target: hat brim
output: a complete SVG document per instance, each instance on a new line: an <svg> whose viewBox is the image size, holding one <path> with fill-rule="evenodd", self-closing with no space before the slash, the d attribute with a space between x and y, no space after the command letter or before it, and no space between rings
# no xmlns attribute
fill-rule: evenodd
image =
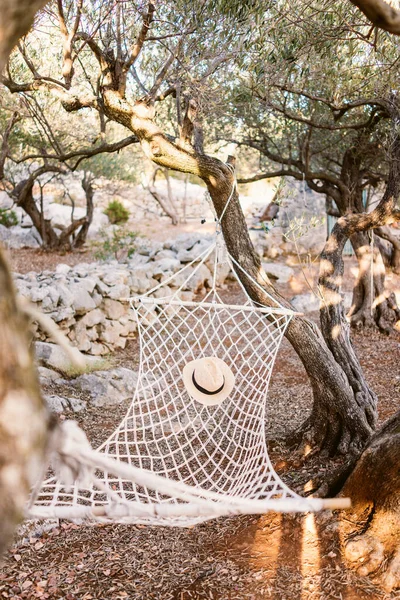
<svg viewBox="0 0 400 600"><path fill-rule="evenodd" d="M186 390L193 399L206 406L213 406L221 404L231 393L235 384L235 377L231 369L223 360L216 357L206 357L207 359L211 359L216 362L224 377L224 388L218 393L211 396L207 394L204 394L195 387L192 379L193 373L196 368L205 358L202 358L194 360L185 365L182 372L182 377Z"/></svg>

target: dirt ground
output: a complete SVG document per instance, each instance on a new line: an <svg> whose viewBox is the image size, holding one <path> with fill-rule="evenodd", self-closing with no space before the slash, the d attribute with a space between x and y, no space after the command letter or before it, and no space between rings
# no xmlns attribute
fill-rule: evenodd
<svg viewBox="0 0 400 600"><path fill-rule="evenodd" d="M341 523L339 515L328 513L299 516L271 514L260 517L223 518L188 529L137 526L105 525L89 526L60 522L50 529L22 535L7 554L0 577L0 597L17 600L38 598L75 600L193 600L262 600L266 598L277 600L380 600L400 597L400 591L387 595L369 579L358 576L344 565L341 553ZM281 477L300 493L313 477L321 477L332 465L304 461L301 456L288 453L281 439L302 423L311 407L311 395L304 369L289 344L284 341L276 364L269 392L267 433L272 461ZM385 419L398 409L400 394L400 333L385 337L376 332L354 335L354 341L369 383L379 396L380 420ZM79 415L79 420L95 447L105 439L121 419L127 407L123 404L116 409L91 409ZM113 355L114 364L136 367L138 359L138 341L133 339L125 350ZM293 281L280 287L287 297L306 291L307 285L299 269ZM29 251L30 263L28 270L43 268L43 255ZM351 289L355 265L350 258L347 262L345 289ZM15 270L21 270L27 257L20 250L11 256ZM400 289L400 279L392 276L388 283L391 289ZM75 255L58 256L58 261L71 263ZM236 294L234 286L224 293ZM45 268L52 268L49 258ZM89 260L80 256L78 262ZM317 313L310 317L317 320Z"/></svg>

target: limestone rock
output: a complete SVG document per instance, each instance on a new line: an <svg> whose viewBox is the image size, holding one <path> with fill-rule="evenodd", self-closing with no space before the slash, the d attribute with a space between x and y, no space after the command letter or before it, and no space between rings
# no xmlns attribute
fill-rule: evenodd
<svg viewBox="0 0 400 600"><path fill-rule="evenodd" d="M65 398L58 395L48 395L44 397L48 406L51 411L57 413L61 413L67 410L71 410L74 412L79 412L83 410L87 407L87 403L79 398Z"/></svg>
<svg viewBox="0 0 400 600"><path fill-rule="evenodd" d="M104 301L104 310L105 316L109 319L114 320L118 320L125 314L127 309L122 303L112 299L106 298Z"/></svg>
<svg viewBox="0 0 400 600"><path fill-rule="evenodd" d="M55 272L58 274L66 274L70 272L71 271L71 267L68 265L64 263L59 263L56 268Z"/></svg>
<svg viewBox="0 0 400 600"><path fill-rule="evenodd" d="M294 307L296 311L300 312L305 313L311 312L319 310L320 302L317 296L311 293L300 294L292 298L291 302Z"/></svg>
<svg viewBox="0 0 400 600"><path fill-rule="evenodd" d="M69 288L73 296L73 303L72 305L78 315L83 314L96 308L96 305L89 293L85 288L78 284L73 284Z"/></svg>
<svg viewBox="0 0 400 600"><path fill-rule="evenodd" d="M159 276L167 274L171 274L178 270L182 266L180 261L176 258L162 258L153 263L152 268L153 277L157 278Z"/></svg>
<svg viewBox="0 0 400 600"><path fill-rule="evenodd" d="M86 327L90 328L103 322L105 318L103 311L97 308L85 314L82 318L80 322L86 326Z"/></svg>
<svg viewBox="0 0 400 600"><path fill-rule="evenodd" d="M108 294L109 298L116 300L125 299L129 297L130 295L130 291L129 286L123 284L119 284L114 286L109 289Z"/></svg>
<svg viewBox="0 0 400 600"><path fill-rule="evenodd" d="M46 383L49 382L53 382L58 380L61 379L61 375L58 372L48 368L47 367L39 366L38 369L39 376L41 381Z"/></svg>
<svg viewBox="0 0 400 600"><path fill-rule="evenodd" d="M91 398L90 403L94 406L98 407L115 405L132 398L137 383L138 377L137 372L121 367L110 371L99 371L95 373L82 375L71 381L70 383L75 389L80 390L88 394Z"/></svg>
<svg viewBox="0 0 400 600"><path fill-rule="evenodd" d="M273 279L277 279L279 283L287 283L291 279L294 274L294 270L290 267L283 265L279 263L269 263L263 262L262 265L268 276Z"/></svg>
<svg viewBox="0 0 400 600"><path fill-rule="evenodd" d="M35 342L35 351L37 359L41 365L57 370L63 373L70 374L76 372L76 368L71 363L68 356L66 354L60 347L55 344L46 342ZM104 363L93 357L87 356L85 357L88 370L89 369L101 369Z"/></svg>

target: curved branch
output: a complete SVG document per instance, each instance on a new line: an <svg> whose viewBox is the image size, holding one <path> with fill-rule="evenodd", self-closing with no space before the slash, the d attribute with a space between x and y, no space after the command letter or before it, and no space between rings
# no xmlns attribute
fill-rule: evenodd
<svg viewBox="0 0 400 600"><path fill-rule="evenodd" d="M135 63L142 49L144 43L146 39L151 24L153 20L155 9L155 4L150 0L148 7L147 13L144 17L142 27L137 38L136 42L133 46L129 58L125 62L123 68L124 71L127 72L131 66Z"/></svg>
<svg viewBox="0 0 400 600"><path fill-rule="evenodd" d="M101 153L112 153L120 150L134 143L138 143L139 139L134 134L114 143L104 144L92 149L85 149L64 154L33 154L27 155L20 159L12 161L19 164L27 160L43 159L50 160L56 160L61 162L65 162L74 158L79 157L79 162ZM75 170L76 166L71 170Z"/></svg>

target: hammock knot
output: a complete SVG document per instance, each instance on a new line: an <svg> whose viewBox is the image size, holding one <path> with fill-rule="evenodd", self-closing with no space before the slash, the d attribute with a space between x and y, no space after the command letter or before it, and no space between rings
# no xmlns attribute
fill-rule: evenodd
<svg viewBox="0 0 400 600"><path fill-rule="evenodd" d="M92 449L84 431L79 426L75 421L67 420L56 429L53 439L51 464L57 475L61 483L66 487L70 487L75 483L79 483L80 486L86 488L92 484L93 478L93 469L90 465L85 463L84 455L85 451L91 451Z"/></svg>

